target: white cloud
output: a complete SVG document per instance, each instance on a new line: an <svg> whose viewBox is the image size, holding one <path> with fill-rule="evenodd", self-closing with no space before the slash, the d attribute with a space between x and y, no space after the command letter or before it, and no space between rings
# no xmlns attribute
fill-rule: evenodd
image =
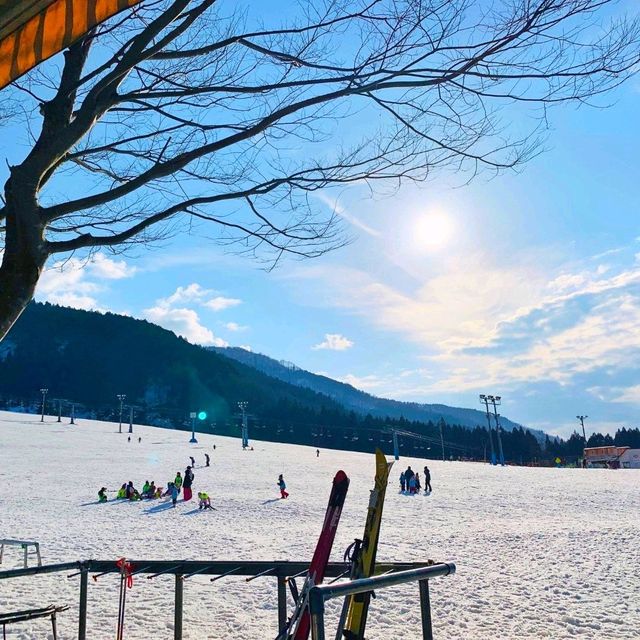
<svg viewBox="0 0 640 640"><path fill-rule="evenodd" d="M212 293L211 291L204 289L198 283L193 283L185 287L179 286L172 295L162 300L163 304L170 305L188 302L198 302Z"/></svg>
<svg viewBox="0 0 640 640"><path fill-rule="evenodd" d="M240 325L237 323L233 322L229 322L224 324L225 328L230 331L235 332L246 330L248 328L245 326Z"/></svg>
<svg viewBox="0 0 640 640"><path fill-rule="evenodd" d="M200 319L196 311L186 308L172 308L164 304L161 304L154 307L144 310L143 314L146 319L167 329L172 331L192 343L208 346L210 345L223 347L229 345L225 341L214 336L213 332L200 323Z"/></svg>
<svg viewBox="0 0 640 640"><path fill-rule="evenodd" d="M340 381L349 384L357 389L369 392L380 388L387 382L376 375L357 376L352 374L347 374L346 376L334 378Z"/></svg>
<svg viewBox="0 0 640 640"><path fill-rule="evenodd" d="M102 253L98 253L93 256L87 266L92 276L112 280L122 279L132 277L136 272L136 268L127 264L125 260L114 260L107 257Z"/></svg>
<svg viewBox="0 0 640 640"><path fill-rule="evenodd" d="M578 376L592 374L607 367L614 371L633 369L640 357L640 267L636 262L600 270L588 257L584 262L592 268L557 269L534 260L524 260L518 265L503 268L493 265L487 256L456 256L437 266L441 271L413 284L405 278L399 287L375 278L368 272L340 267L304 267L295 272L298 278L314 279L322 288L322 294L314 287L316 299L327 300L333 306L363 318L383 330L414 342L420 350L416 355L429 365L431 373L408 385L414 397L419 396L484 389L489 385L525 387L537 381L568 385ZM620 398L632 398L631 393L621 393Z"/></svg>
<svg viewBox="0 0 640 640"><path fill-rule="evenodd" d="M131 267L123 260L113 260L98 252L88 260L73 258L56 262L44 270L37 287L36 294L36 299L70 307L88 310L103 310L97 299L97 295L107 290L104 280L117 280L134 276L135 269Z"/></svg>
<svg viewBox="0 0 640 640"><path fill-rule="evenodd" d="M334 212L355 227L356 227L373 237L381 237L382 233L374 229L349 212L344 206L339 203L338 199L331 196L321 191L317 191L313 193L315 197L320 200Z"/></svg>
<svg viewBox="0 0 640 640"><path fill-rule="evenodd" d="M236 306L242 303L241 299L222 297L224 296L217 296L202 303L202 305L212 310L217 312L225 310Z"/></svg>
<svg viewBox="0 0 640 640"><path fill-rule="evenodd" d="M312 349L317 350L327 350L342 351L351 348L354 343L350 340L340 334L325 334L325 338L323 342L313 346Z"/></svg>

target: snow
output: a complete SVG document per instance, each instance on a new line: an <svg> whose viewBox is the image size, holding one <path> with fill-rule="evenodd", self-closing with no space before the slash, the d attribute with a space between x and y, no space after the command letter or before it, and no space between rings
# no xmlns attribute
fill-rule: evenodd
<svg viewBox="0 0 640 640"><path fill-rule="evenodd" d="M74 427L54 418L0 412L0 537L40 541L44 563L94 558L309 560L321 526L333 475L342 467L352 480L331 559L338 561L353 537L361 536L375 468L374 455L326 450L316 459L315 448L253 441L254 451L242 451L239 439L198 434L198 445L188 444L190 433L135 425L132 441L113 424L82 420ZM496 468L481 464L431 461L433 495L399 495L397 478L408 463L422 474L423 460L402 458L394 468L385 506L378 561L453 560L458 568L456 575L432 581L430 589L436 638L636 638L640 633L640 572L636 569L640 542L640 470ZM275 579L266 577L250 582L231 576L211 584L207 577L195 576L185 582L184 638L192 640L209 639L259 640L275 637L277 624ZM59 619L59 638L68 640L77 636L78 581L60 574L0 581L0 612L52 603L72 605ZM126 640L173 638L173 577L137 580L127 596ZM196 457L194 492L207 489L217 512L198 512L195 501L163 510L156 501L96 503L96 493L102 485L114 490L130 478L139 489L147 478L163 485L189 463L188 455ZM420 610L416 585L380 591L370 610L368 640L420 638ZM116 575L109 575L89 584L88 638L113 638L118 604ZM7 638L24 640L51 638L50 623L40 620L7 628ZM21 550L7 548L2 569L20 566ZM283 472L291 498L278 501L277 474ZM205 450L211 457L211 468L203 467Z"/></svg>

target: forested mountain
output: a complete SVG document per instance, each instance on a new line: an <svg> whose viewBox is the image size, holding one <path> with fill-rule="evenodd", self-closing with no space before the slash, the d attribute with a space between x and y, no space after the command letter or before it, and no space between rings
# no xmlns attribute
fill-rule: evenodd
<svg viewBox="0 0 640 640"><path fill-rule="evenodd" d="M197 424L197 430L239 436L238 401L248 401L250 436L266 440L301 443L320 447L370 451L379 445L389 454L392 450L390 429L418 434L422 437L400 436L400 453L428 458L486 458L491 445L485 425L469 428L469 423L456 418L456 409L435 405L433 419L397 414L397 406L412 408L412 404L383 401L331 380L321 377L320 386L300 385L297 375L313 375L292 368L292 378L271 375L206 348L193 345L166 330L148 322L114 314L82 311L32 302L0 346L0 406L5 409L40 411L41 389L48 388L46 412L56 414L60 402L64 416L68 414L71 402L76 404L76 415L117 420L119 412L117 394L126 394L124 419L133 404L136 422L181 429L190 429L189 412L206 411L207 419ZM580 454L583 440L576 434L566 442L549 438L542 442L529 431L505 421L513 430L502 434L505 458L518 463L539 462L557 455L570 457ZM612 437L594 434L589 443L634 439L640 435L632 430ZM350 394L364 403L357 408L353 399L343 406ZM393 407L386 415L380 407Z"/></svg>
<svg viewBox="0 0 640 640"><path fill-rule="evenodd" d="M404 402L374 396L355 388L351 385L301 369L292 363L276 360L265 355L248 351L237 347L211 347L210 349L254 368L270 376L300 387L308 388L326 395L340 403L344 407L363 415L369 414L378 417L405 418L412 421L435 422L441 419L450 424L457 424L471 428L479 425L484 428L486 424L486 414L482 411L472 409L452 407L440 404L426 404L411 402ZM523 426L501 416L500 421L502 428L509 431ZM545 434L540 431L532 430L542 440Z"/></svg>

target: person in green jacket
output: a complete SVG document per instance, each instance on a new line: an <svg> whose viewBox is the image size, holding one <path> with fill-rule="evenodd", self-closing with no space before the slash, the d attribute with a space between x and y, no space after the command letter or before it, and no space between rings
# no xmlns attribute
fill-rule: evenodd
<svg viewBox="0 0 640 640"><path fill-rule="evenodd" d="M177 474L174 480L174 484L178 490L178 494L180 491L183 483L183 479L180 472L177 472Z"/></svg>
<svg viewBox="0 0 640 640"><path fill-rule="evenodd" d="M107 492L107 488L103 487L99 490L98 495L98 499L99 503L102 503L107 502L108 499L106 493Z"/></svg>

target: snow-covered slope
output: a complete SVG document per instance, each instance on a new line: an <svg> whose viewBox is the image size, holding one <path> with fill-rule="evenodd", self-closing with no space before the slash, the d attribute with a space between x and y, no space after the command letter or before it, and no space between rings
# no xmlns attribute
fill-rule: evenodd
<svg viewBox="0 0 640 640"><path fill-rule="evenodd" d="M313 448L253 441L255 451L241 451L239 440L202 435L197 445L188 444L189 433L137 426L131 444L114 424L83 421L75 427L49 419L42 425L37 416L0 413L0 537L39 540L45 563L76 559L129 557L167 559L309 559L321 526L332 477L342 467L352 480L333 554L338 561L344 548L362 531L374 467L373 455L325 450L318 459ZM455 560L457 575L433 581L431 592L436 638L635 638L640 628L640 574L635 568L640 540L640 472L563 469L495 468L480 464L431 462L434 492L430 497L400 495L396 489L398 472L408 464L422 471L423 461L402 459L393 470L393 482L388 493L378 557L380 561ZM185 638L251 640L273 639L276 632L275 579L266 578L247 583L233 576L211 584L207 578L196 576L185 582ZM158 502L96 504L96 492L101 485L113 489L131 478L138 487L147 479L164 484L187 465L189 454L196 458L194 490L208 489L217 512L198 513L194 502L167 509ZM138 579L127 598L126 640L172 638L172 578ZM53 602L73 605L59 620L61 640L76 637L77 581L60 574L0 582L0 612ZM418 638L420 613L416 587L381 591L371 607L369 640ZM89 587L89 638L113 638L117 613L117 578L107 575ZM50 628L45 620L8 628L8 638L27 640L47 637ZM277 500L276 478L283 472L291 495L287 501ZM19 551L7 550L3 569L19 565ZM202 467L205 451L211 455L212 467Z"/></svg>

